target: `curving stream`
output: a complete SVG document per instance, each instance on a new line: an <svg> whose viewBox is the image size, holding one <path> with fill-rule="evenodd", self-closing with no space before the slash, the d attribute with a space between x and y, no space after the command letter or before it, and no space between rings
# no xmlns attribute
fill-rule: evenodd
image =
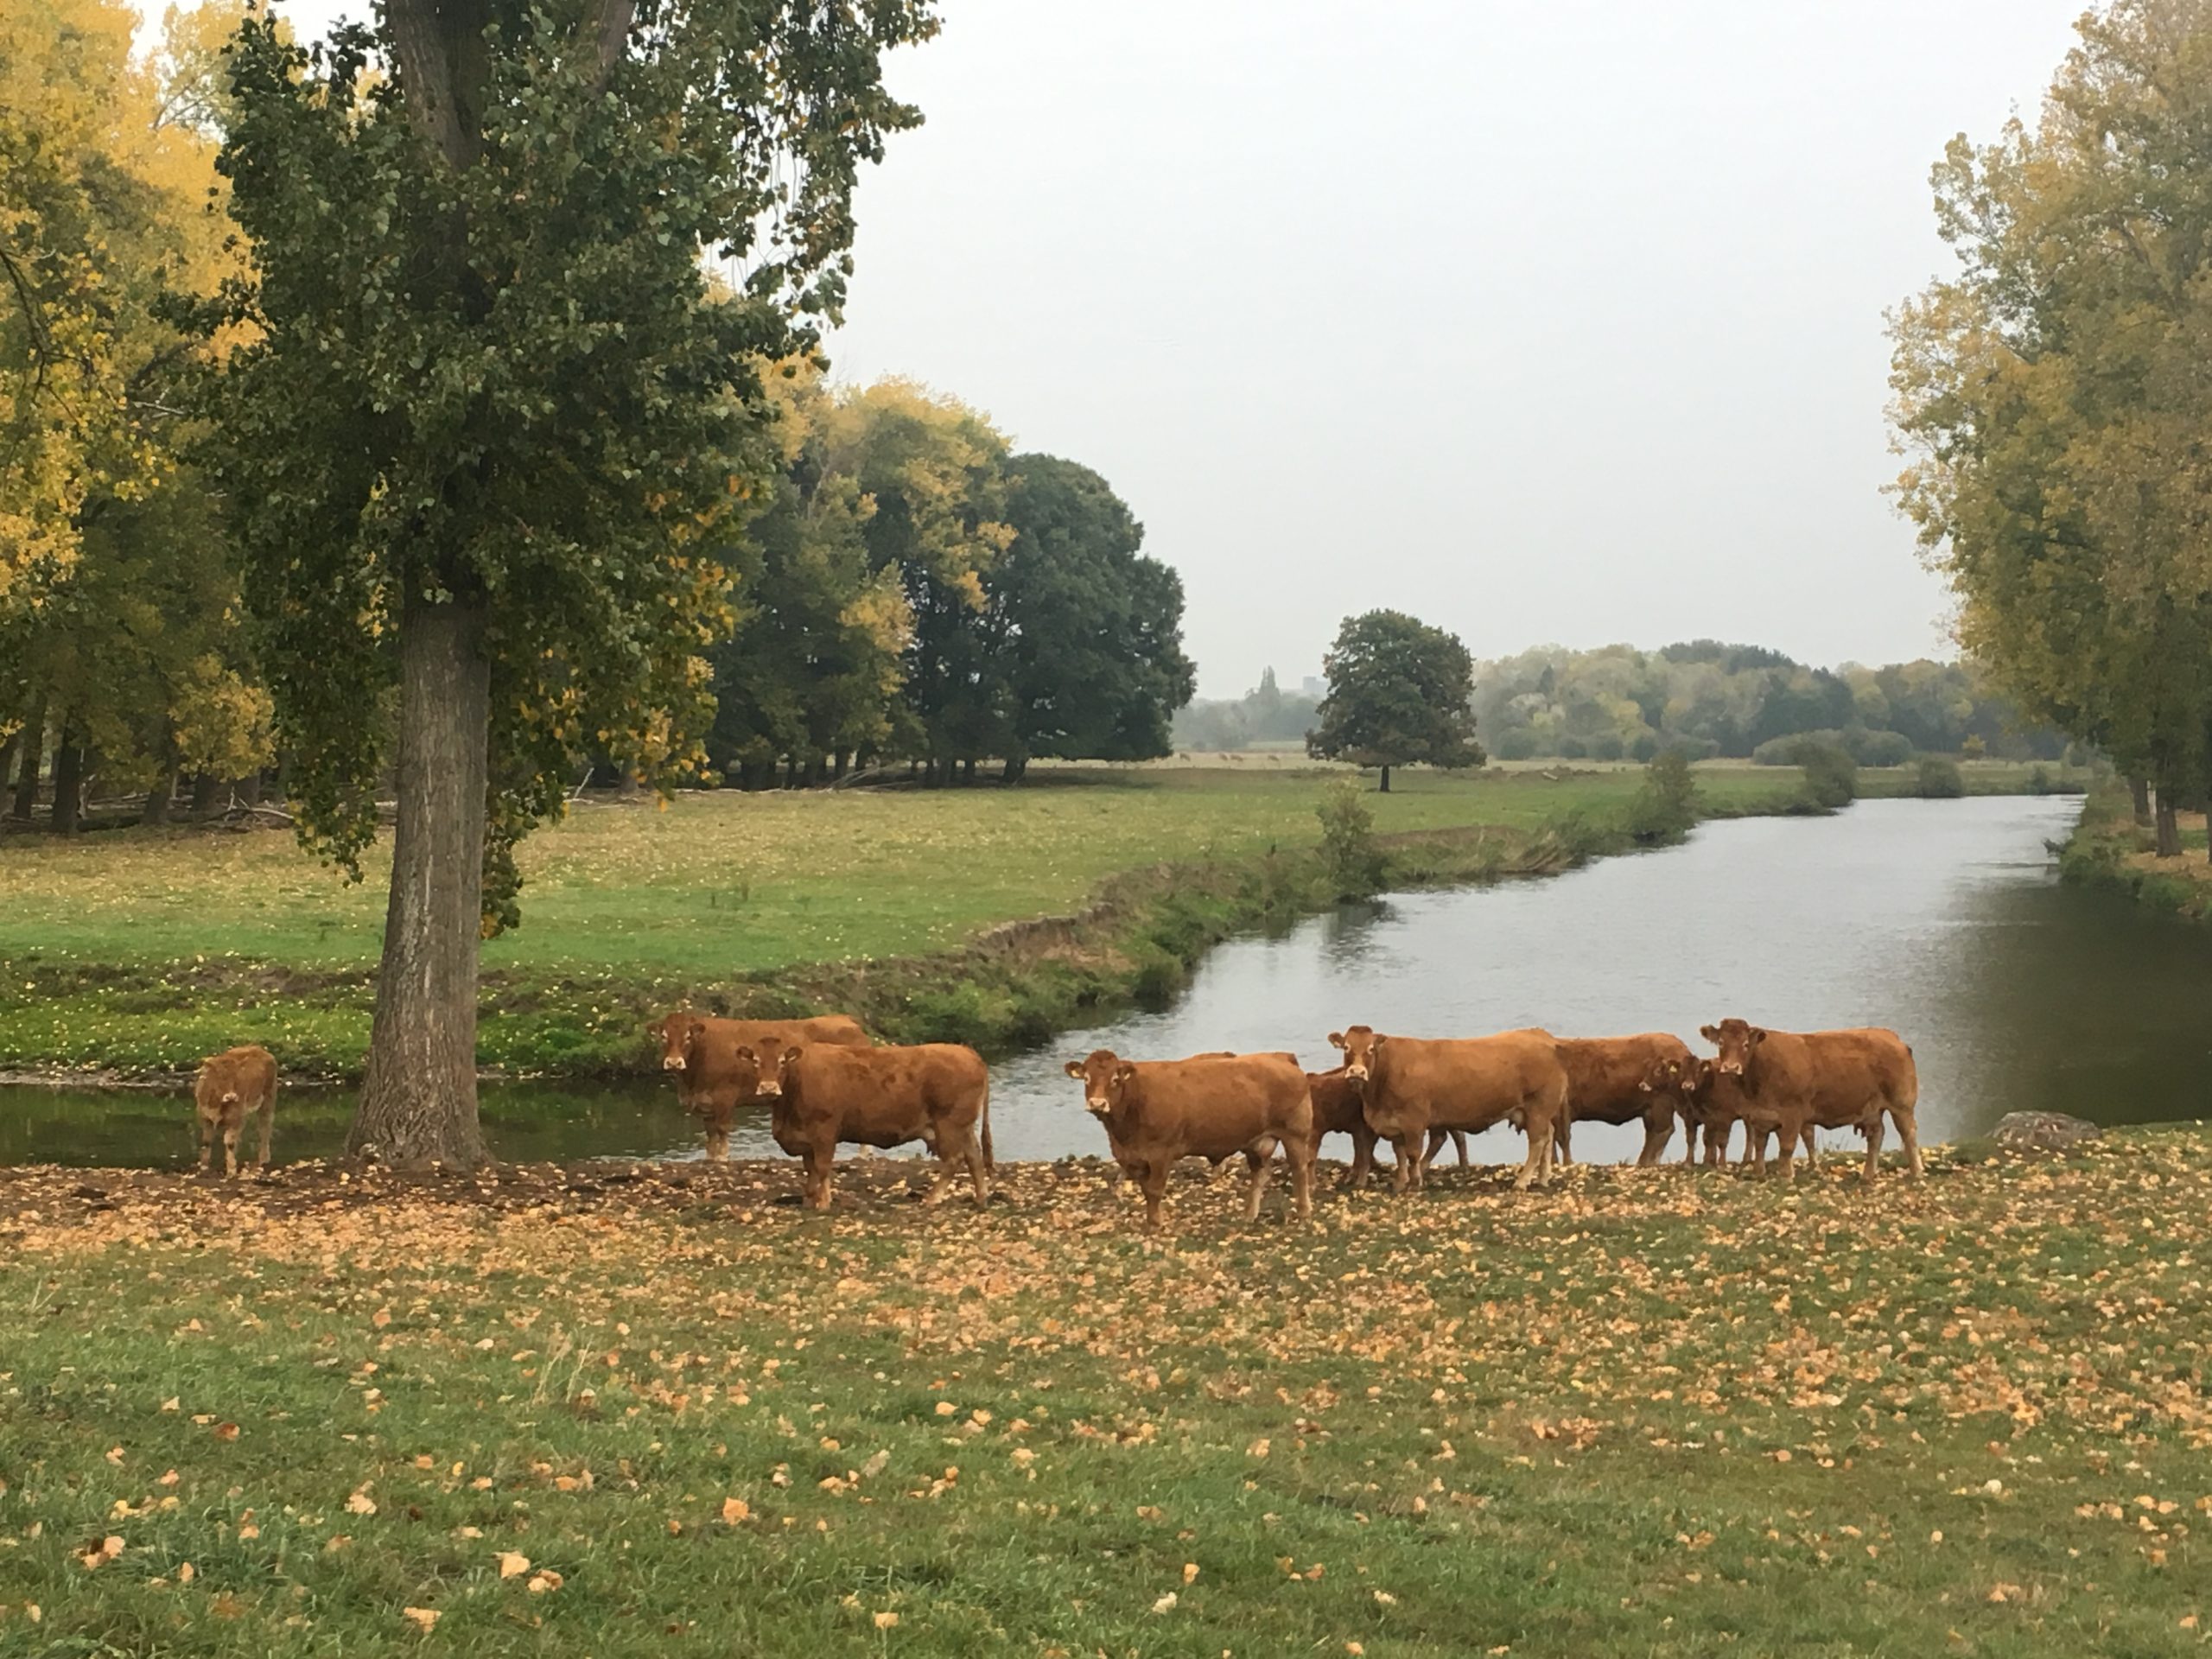
<svg viewBox="0 0 2212 1659"><path fill-rule="evenodd" d="M1921 1134L1929 1143L1983 1131L2009 1109L2058 1109L2110 1123L2199 1118L2212 1107L2212 935L2113 897L2057 886L2045 845L2069 830L2080 803L2062 798L1986 798L1957 801L1869 800L1831 818L1736 820L1702 826L1686 846L1606 860L1558 878L1400 896L1311 919L1277 938L1234 940L1208 956L1173 1006L1074 1033L994 1066L993 1127L1001 1160L1103 1153L1062 1061L1103 1046L1140 1058L1217 1048L1294 1050L1315 1070L1332 1063L1326 1033L1356 1021L1407 1034L1466 1035L1537 1023L1575 1036L1669 1029L1694 1041L1697 1027L1732 1013L1780 1027L1893 1025L1913 1044L1921 1069ZM664 1085L486 1084L483 1116L494 1154L512 1161L635 1155L696 1156L696 1134ZM184 1165L190 1160L188 1103L169 1093L0 1088L0 1162ZM337 1152L352 1103L343 1091L291 1090L279 1099L278 1160ZM1579 1127L1575 1155L1594 1160L1633 1156L1641 1129ZM763 1120L738 1126L734 1156L777 1155ZM1478 1159L1519 1161L1519 1136L1499 1130L1478 1140Z"/></svg>

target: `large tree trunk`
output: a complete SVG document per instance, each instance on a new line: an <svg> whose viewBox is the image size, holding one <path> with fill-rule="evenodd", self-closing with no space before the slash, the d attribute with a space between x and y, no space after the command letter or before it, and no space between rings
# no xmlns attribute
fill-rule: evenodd
<svg viewBox="0 0 2212 1659"><path fill-rule="evenodd" d="M2158 793L2155 814L2156 833L2156 855L2161 858L2177 858L2182 855L2177 809L2172 791L2162 789Z"/></svg>
<svg viewBox="0 0 2212 1659"><path fill-rule="evenodd" d="M168 821L176 785L176 766L172 760L163 760L148 790L143 821L149 825L157 826L166 824Z"/></svg>
<svg viewBox="0 0 2212 1659"><path fill-rule="evenodd" d="M347 1141L349 1156L418 1169L436 1162L470 1170L487 1161L479 1125L476 1088L477 994L487 774L489 669L481 647L485 620L480 605L410 601L401 626L402 681L397 773L398 809L385 931L370 1047L358 1113Z"/></svg>
<svg viewBox="0 0 2212 1659"><path fill-rule="evenodd" d="M86 753L83 747L65 721L57 741L53 771L53 798L51 826L54 833L64 836L75 835L81 821Z"/></svg>
<svg viewBox="0 0 2212 1659"><path fill-rule="evenodd" d="M2134 821L2138 826L2149 827L2153 820L2149 782L2146 775L2139 773L2129 777Z"/></svg>
<svg viewBox="0 0 2212 1659"><path fill-rule="evenodd" d="M28 820L35 810L45 736L48 700L42 696L34 702L22 734L22 747L12 806L13 816Z"/></svg>
<svg viewBox="0 0 2212 1659"><path fill-rule="evenodd" d="M222 781L210 773L202 772L194 777L189 810L194 817L202 818L213 816L222 805Z"/></svg>
<svg viewBox="0 0 2212 1659"><path fill-rule="evenodd" d="M1385 764L1380 769L1378 792L1390 792L1390 766Z"/></svg>

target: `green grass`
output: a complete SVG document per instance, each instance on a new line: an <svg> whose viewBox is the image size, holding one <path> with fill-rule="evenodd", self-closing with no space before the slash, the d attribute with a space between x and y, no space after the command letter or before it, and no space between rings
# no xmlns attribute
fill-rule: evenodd
<svg viewBox="0 0 2212 1659"><path fill-rule="evenodd" d="M2060 855L2061 875L2068 881L2115 889L2147 906L2200 921L2212 920L2212 865L2206 862L2207 835L2202 817L2183 814L2181 822L2182 857L2170 861L2155 857L2153 831L2134 823L2131 798L2125 785L2112 779L2090 794L2081 819Z"/></svg>
<svg viewBox="0 0 2212 1659"><path fill-rule="evenodd" d="M1319 778L1310 772L1066 768L1019 789L685 795L668 809L588 804L523 847L524 925L486 946L485 1062L524 1070L607 1071L639 1063L642 1016L685 997L766 1012L850 997L890 1033L1006 1043L1030 1039L1104 998L1168 988L1197 952L1226 931L1312 908ZM0 864L0 1067L105 1065L140 1071L181 1068L234 1041L264 1041L299 1072L353 1071L365 1047L387 866L380 847L356 886L301 854L289 832L175 830L10 838ZM1401 771L1391 795L1371 797L1380 836L1403 838L1391 874L1399 881L1453 880L1509 871L1548 839L1573 858L1609 849L1642 775L1626 767L1549 778L1529 769L1458 777ZM1039 971L985 972L959 954L999 924L1081 912L1121 882L1122 912ZM1797 790L1794 770L1716 766L1698 773L1708 815L1786 810ZM1972 768L1977 788L2020 787L2025 768ZM1867 792L1904 792L1902 772L1864 774Z"/></svg>
<svg viewBox="0 0 2212 1659"><path fill-rule="evenodd" d="M1579 1169L1561 1192L1513 1196L1497 1173L1449 1173L1420 1199L1325 1198L1312 1226L1233 1221L1227 1193L1179 1182L1169 1231L1148 1239L1096 1166L1011 1168L1012 1205L925 1211L876 1192L817 1217L766 1202L791 1172L741 1167L575 1192L537 1182L364 1194L309 1169L231 1193L144 1175L19 1173L0 1183L0 1654L1091 1655L2120 1654L2196 1652L2210 1617L2212 1146L2195 1133L2130 1135L2062 1160L1936 1160L1926 1182L1863 1187L1839 1159L1793 1192L1727 1173Z"/></svg>

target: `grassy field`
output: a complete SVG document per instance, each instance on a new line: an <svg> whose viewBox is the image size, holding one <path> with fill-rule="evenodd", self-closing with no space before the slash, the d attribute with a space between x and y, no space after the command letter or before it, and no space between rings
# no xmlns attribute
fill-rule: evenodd
<svg viewBox="0 0 2212 1659"><path fill-rule="evenodd" d="M1109 994L1142 976L1148 955L1181 963L1223 928L1248 925L1278 903L1308 909L1311 893L1228 892L1222 878L1277 880L1266 858L1309 863L1324 779L1308 772L1170 767L1141 770L1067 769L1019 789L685 795L667 810L594 802L524 843L524 925L486 947L486 1061L520 1068L603 1069L636 1060L641 1013L693 995L764 1008L852 994L900 1033L1002 1043L1058 1016L1007 986L968 996L967 969L855 984L870 964L944 958L999 924L1082 911L1114 878L1173 864L1193 912L1161 939L1102 937L1061 1002ZM350 1071L365 1044L386 865L377 856L356 887L302 855L287 830L110 831L67 842L16 836L0 858L0 1066L181 1067L232 1041L261 1040L307 1071ZM1524 769L1459 777L1401 772L1392 794L1370 796L1380 835L1410 838L1423 850L1393 873L1409 881L1496 872L1542 837L1569 832L1571 855L1601 849L1642 782L1635 769L1557 776ZM1798 786L1795 771L1720 766L1700 771L1705 810L1720 814L1783 810ZM1985 767L1974 774L1979 788L2020 787L2025 768ZM1904 776L1867 772L1868 792L1901 790ZM1454 836L1471 864L1437 856ZM1303 865L1280 885L1310 883Z"/></svg>
<svg viewBox="0 0 2212 1659"><path fill-rule="evenodd" d="M1924 1183L1886 1178L1870 1193L1838 1159L1793 1192L1729 1173L1577 1168L1561 1192L1516 1197L1497 1172L1448 1172L1420 1199L1328 1197L1310 1226L1234 1221L1227 1192L1179 1181L1169 1230L1148 1239L1095 1165L1011 1167L1008 1205L921 1211L879 1162L823 1217L782 1206L791 1170L511 1172L494 1185L373 1189L305 1166L235 1192L123 1171L0 1173L0 1654L951 1655L1106 1656L2163 1655L2199 1651L2212 1618L2211 1144L2196 1133L2133 1134L2064 1159L1939 1152Z"/></svg>

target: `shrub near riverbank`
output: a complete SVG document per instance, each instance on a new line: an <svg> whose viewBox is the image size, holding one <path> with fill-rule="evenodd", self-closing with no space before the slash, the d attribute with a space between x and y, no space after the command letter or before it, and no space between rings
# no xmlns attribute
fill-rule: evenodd
<svg viewBox="0 0 2212 1659"><path fill-rule="evenodd" d="M481 1058L501 1070L593 1075L648 1068L643 1019L680 1001L769 1016L824 1006L851 1009L893 1039L951 1039L1002 1051L1135 998L1170 995L1203 950L1233 931L1287 924L1332 899L1318 858L1324 774L1165 769L1118 772L1087 769L1015 790L686 796L666 812L594 804L525 846L524 925L487 947ZM287 834L116 831L67 845L16 837L0 863L0 1068L108 1067L143 1073L176 1072L238 1040L265 1042L295 1075L352 1075L366 1045L380 911L375 881L351 889L297 852ZM1643 772L1631 768L1576 772L1402 773L1390 795L1369 794L1385 887L1410 887L1553 871L1630 844ZM1695 810L1702 817L1797 810L1794 778L1745 766L1696 768ZM2020 787L2026 770L1981 767L1967 774L1976 792ZM1866 793L1904 792L1906 779L1868 771Z"/></svg>
<svg viewBox="0 0 2212 1659"><path fill-rule="evenodd" d="M2132 802L2125 785L2111 784L2096 790L2085 804L2082 817L2060 854L2061 876L2071 883L2113 889L2152 908L2200 920L2212 919L2212 863L2208 863L2204 820L2198 815L2183 815L2183 855L2164 860L2155 856L2152 831L2134 823Z"/></svg>
<svg viewBox="0 0 2212 1659"><path fill-rule="evenodd" d="M2212 1147L2195 1133L2130 1133L2061 1158L1936 1154L1923 1183L1887 1175L1869 1192L1840 1159L1792 1192L1728 1173L1576 1168L1556 1192L1510 1195L1502 1172L1442 1172L1422 1199L1325 1198L1311 1227L1243 1223L1200 1173L1175 1182L1168 1233L1146 1239L1097 1166L1008 1166L1008 1205L923 1211L906 1197L912 1166L861 1165L827 1217L781 1206L791 1165L522 1171L483 1184L368 1185L303 1168L235 1190L130 1172L0 1171L0 1649L260 1656L270 1653L1124 1655L1746 1653L2177 1654L2200 1650L2212 1513L2211 1306Z"/></svg>

